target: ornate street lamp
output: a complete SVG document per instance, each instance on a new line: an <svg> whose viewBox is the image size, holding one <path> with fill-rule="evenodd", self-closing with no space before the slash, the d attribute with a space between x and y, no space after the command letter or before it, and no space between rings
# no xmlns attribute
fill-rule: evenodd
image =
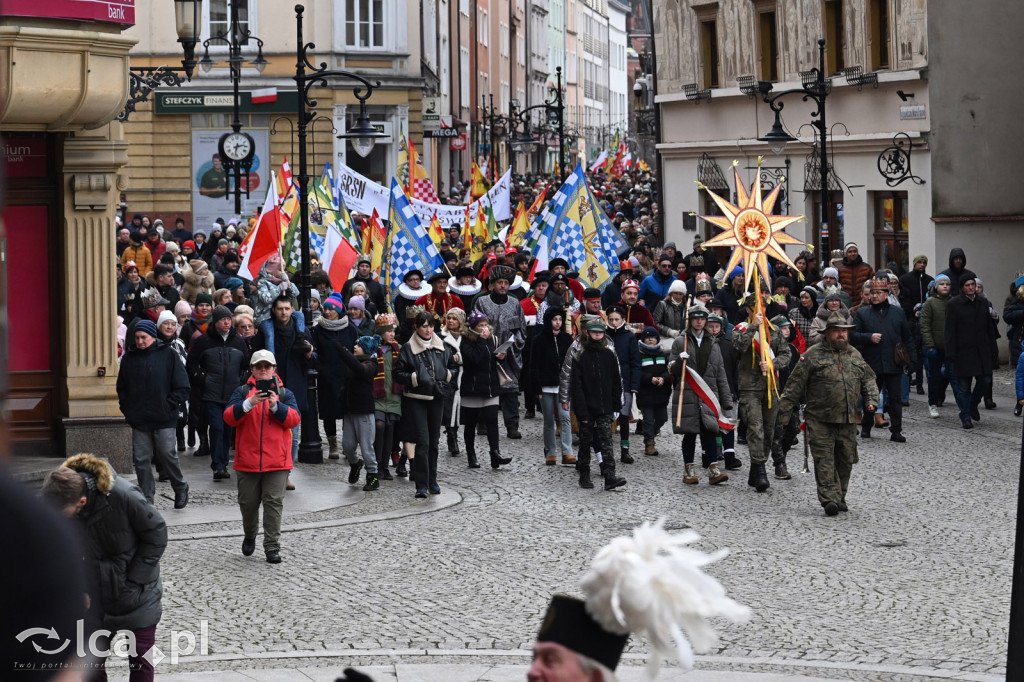
<svg viewBox="0 0 1024 682"><path fill-rule="evenodd" d="M526 152L532 152L536 147L536 142L530 132L530 124L527 115L531 111L544 109L548 124L557 126L559 145L559 171L563 184L568 173L565 167L565 153L564 104L562 84L562 67L556 67L556 85L551 90L551 99L540 104L531 106L521 110L513 110L509 117L509 127L510 133L518 129L517 120L522 126L522 133L516 136L512 145Z"/></svg>

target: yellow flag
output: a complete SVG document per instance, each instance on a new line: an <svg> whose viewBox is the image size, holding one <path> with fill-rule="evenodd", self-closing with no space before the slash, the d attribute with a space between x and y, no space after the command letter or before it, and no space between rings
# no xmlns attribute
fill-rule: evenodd
<svg viewBox="0 0 1024 682"><path fill-rule="evenodd" d="M483 196L489 190L490 186L478 165L474 160L472 167L472 173L471 177L472 181L471 191L471 195L473 199Z"/></svg>
<svg viewBox="0 0 1024 682"><path fill-rule="evenodd" d="M436 245L440 245L440 243L444 238L442 227L439 219L435 210L432 217L429 228L429 234Z"/></svg>

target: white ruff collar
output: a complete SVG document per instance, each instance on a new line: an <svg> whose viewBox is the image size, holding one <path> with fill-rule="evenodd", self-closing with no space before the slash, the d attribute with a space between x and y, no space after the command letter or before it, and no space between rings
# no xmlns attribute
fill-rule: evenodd
<svg viewBox="0 0 1024 682"><path fill-rule="evenodd" d="M404 298L414 301L423 295L428 294L432 291L430 287L421 286L419 289L413 289L403 282L398 288L399 294Z"/></svg>

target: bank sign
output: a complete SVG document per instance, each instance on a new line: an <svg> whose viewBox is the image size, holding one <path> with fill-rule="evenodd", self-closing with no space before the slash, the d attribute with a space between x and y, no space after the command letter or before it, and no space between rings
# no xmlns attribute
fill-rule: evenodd
<svg viewBox="0 0 1024 682"><path fill-rule="evenodd" d="M160 114L203 113L221 113L233 111L233 93L229 91L183 92L169 89L168 91L155 93L155 113ZM296 113L298 102L296 91L278 91L274 100L265 102L252 102L252 92L243 91L239 93L239 110L243 113Z"/></svg>
<svg viewBox="0 0 1024 682"><path fill-rule="evenodd" d="M0 0L0 16L29 17L91 21L117 24L124 28L135 24L135 0L47 0L43 2L36 0Z"/></svg>

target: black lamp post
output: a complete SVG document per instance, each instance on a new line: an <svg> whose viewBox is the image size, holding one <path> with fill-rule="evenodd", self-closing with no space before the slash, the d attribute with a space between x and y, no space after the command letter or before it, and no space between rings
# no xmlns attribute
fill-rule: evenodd
<svg viewBox="0 0 1024 682"><path fill-rule="evenodd" d="M510 123L510 118L496 113L496 109L493 100L493 94L486 96L482 96L482 116L484 124L488 131L489 151L489 168L493 178L496 182L498 178L496 162L501 160L496 154L496 138L505 137ZM512 163L514 172L514 158Z"/></svg>
<svg viewBox="0 0 1024 682"><path fill-rule="evenodd" d="M316 117L316 100L310 98L309 92L312 87L326 87L330 78L354 79L359 84L352 90L360 105L355 125L338 138L351 140L355 151L365 157L370 153L377 139L386 136L374 128L367 113L366 103L375 87L380 87L380 81L372 84L366 79L351 72L328 69L325 61L315 68L310 60L309 50L315 49L315 43L305 43L303 35L303 22L304 6L299 4L294 7L296 14L297 55L295 80L297 87L298 186L299 192L301 267L299 280L300 302L307 328L312 328L312 311L310 305L310 248L308 198L309 173L306 146L306 130ZM298 460L303 463L322 463L323 457L319 431L316 388L318 374L311 367L307 372L307 410L302 414Z"/></svg>
<svg viewBox="0 0 1024 682"><path fill-rule="evenodd" d="M242 184L245 184L245 196L249 198L249 184L248 179L255 153L255 143L247 133L241 133L240 108L240 88L241 70L245 63L241 53L244 45L250 40L256 41L258 48L257 58L249 63L261 74L268 62L264 58L262 53L263 41L241 26L239 19L240 6L244 0L229 0L228 6L229 14L227 28L203 41L204 54L198 65L207 73L215 65L209 54L209 45L223 43L228 46L228 64L233 93L233 107L232 132L222 136L219 146L221 160L229 178L233 178L235 188L228 195L234 194L234 214L241 216Z"/></svg>
<svg viewBox="0 0 1024 682"><path fill-rule="evenodd" d="M813 100L818 107L811 115L813 119L811 124L817 131L820 170L819 174L821 211L819 243L821 257L827 259L829 251L828 222L830 215L828 180L829 171L827 149L826 99L831 90L831 81L825 78L825 39L818 39L819 65L807 72L802 72L802 88L787 90L772 94L765 94L763 101L767 102L776 116L771 130L758 140L768 143L772 152L777 155L782 154L786 144L797 139L789 135L782 126L780 115L784 105L780 98L793 94L799 94L804 101Z"/></svg>
<svg viewBox="0 0 1024 682"><path fill-rule="evenodd" d="M526 115L531 111L543 109L547 115L547 123L557 125L559 150L558 154L560 178L564 184L567 173L565 166L565 155L564 102L562 84L562 67L556 67L556 85L552 99L540 104L531 106L521 110L513 110L510 116L511 120L511 125L515 127L515 120L519 121L523 127L522 133L512 142L513 146L527 152L533 151L537 143L530 131L530 123Z"/></svg>
<svg viewBox="0 0 1024 682"><path fill-rule="evenodd" d="M125 122L136 109L135 105L146 100L153 91L161 85L177 87L191 80L197 63L195 59L195 47L198 42L201 28L202 0L174 0L176 33L183 50L182 68L168 67L130 67L129 72L128 98L122 110L117 117L118 121Z"/></svg>

